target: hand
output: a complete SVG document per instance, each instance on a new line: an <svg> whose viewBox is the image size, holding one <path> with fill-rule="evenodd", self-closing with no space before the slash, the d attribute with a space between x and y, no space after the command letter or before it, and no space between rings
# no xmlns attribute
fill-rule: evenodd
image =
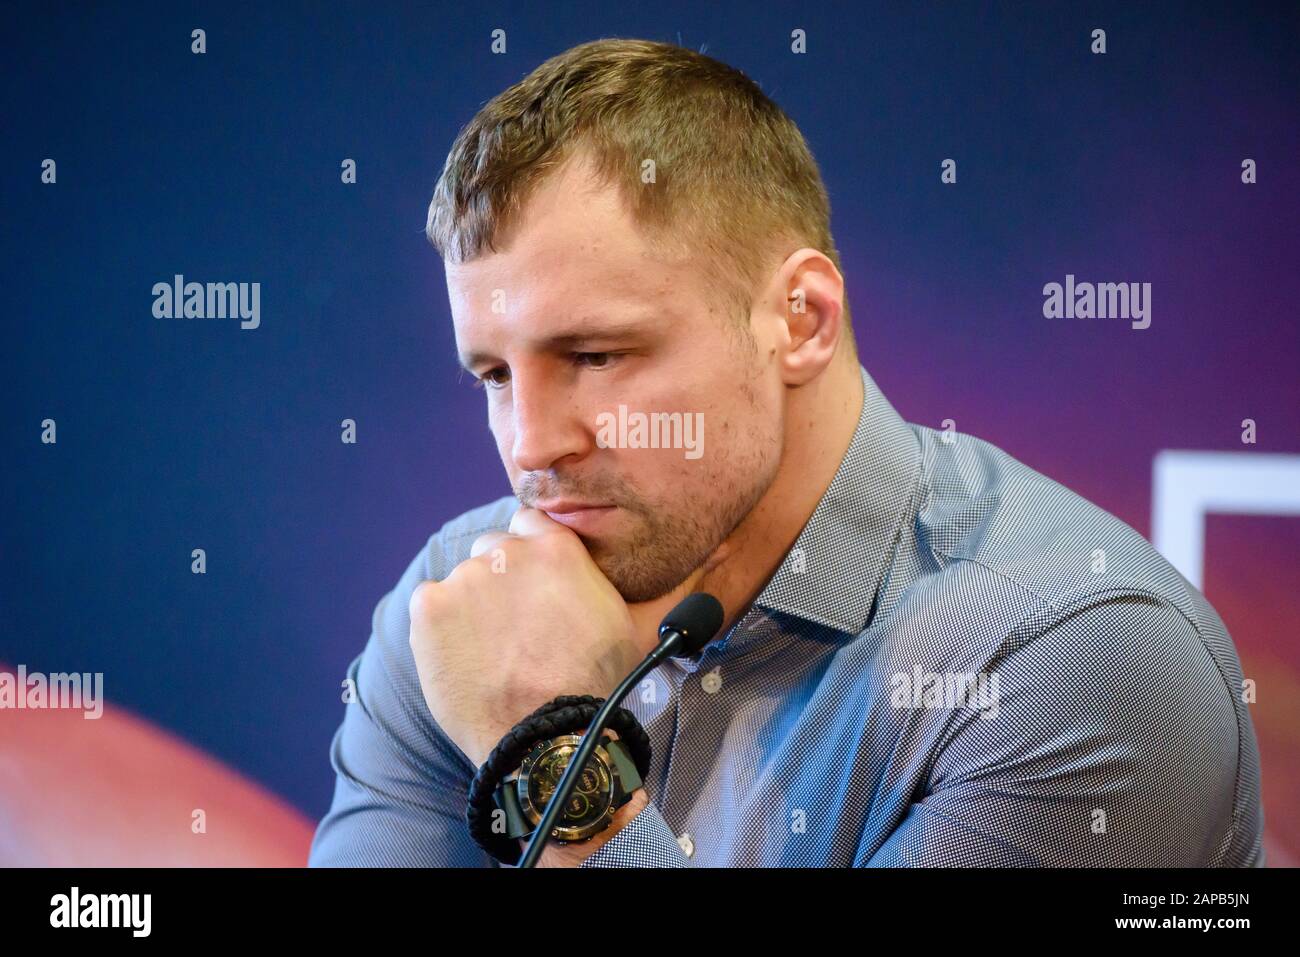
<svg viewBox="0 0 1300 957"><path fill-rule="evenodd" d="M458 565L442 582L426 581L417 586L410 599L410 643L425 700L436 723L477 768L507 731L532 710L560 694L608 696L654 645L657 620L646 629L651 614L676 599L677 591L634 614L592 560L580 537L536 509L520 508L505 532L490 532L474 542L470 558Z"/></svg>

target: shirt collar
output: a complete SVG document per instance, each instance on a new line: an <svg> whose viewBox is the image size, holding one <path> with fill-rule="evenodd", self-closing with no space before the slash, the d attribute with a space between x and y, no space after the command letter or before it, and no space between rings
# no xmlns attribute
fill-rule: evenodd
<svg viewBox="0 0 1300 957"><path fill-rule="evenodd" d="M830 627L848 635L858 635L871 619L878 593L892 560L903 526L916 506L914 499L921 471L921 445L915 433L889 403L864 368L860 366L864 395L863 405L852 440L831 483L773 577L766 584L748 612L722 642L728 644L758 610L779 612Z"/></svg>

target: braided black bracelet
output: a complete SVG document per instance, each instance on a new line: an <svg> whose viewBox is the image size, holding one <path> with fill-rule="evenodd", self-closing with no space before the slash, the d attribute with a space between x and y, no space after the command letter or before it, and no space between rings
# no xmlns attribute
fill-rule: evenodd
<svg viewBox="0 0 1300 957"><path fill-rule="evenodd" d="M492 830L493 813L498 810L493 795L503 779L518 768L530 749L539 741L585 730L602 706L605 699L589 695L561 695L539 707L515 725L502 739L475 774L469 789L466 818L470 834L478 845L497 860L514 866L522 855L518 841ZM648 774L651 755L650 738L631 711L621 707L612 711L607 727L615 731L626 746L642 778Z"/></svg>

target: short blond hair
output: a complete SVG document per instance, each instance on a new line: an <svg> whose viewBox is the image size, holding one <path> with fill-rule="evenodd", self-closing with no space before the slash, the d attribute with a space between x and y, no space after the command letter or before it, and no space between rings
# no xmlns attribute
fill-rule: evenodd
<svg viewBox="0 0 1300 957"><path fill-rule="evenodd" d="M787 255L804 246L816 247L842 271L829 226L830 202L817 165L797 125L743 72L703 54L676 45L636 39L602 39L580 44L542 63L533 72L486 103L458 135L448 155L428 210L426 236L447 262L462 263L494 250L537 184L581 149L591 159L599 181L617 187L652 244L672 255L697 253L721 294L722 304L747 320L757 286ZM643 162L654 161L654 183L643 182Z"/></svg>

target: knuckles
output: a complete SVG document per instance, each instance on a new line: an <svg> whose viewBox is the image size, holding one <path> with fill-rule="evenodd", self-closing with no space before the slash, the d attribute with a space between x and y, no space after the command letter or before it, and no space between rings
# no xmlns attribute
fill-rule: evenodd
<svg viewBox="0 0 1300 957"><path fill-rule="evenodd" d="M577 536L565 529L554 532L524 535L504 534L494 531L479 537L475 543L474 554L459 563L441 580L425 580L415 586L409 600L408 610L411 623L435 621L452 614L468 595L501 586L503 577L510 579L509 572L526 569L543 572L548 580L557 572L589 559L585 546Z"/></svg>
<svg viewBox="0 0 1300 957"><path fill-rule="evenodd" d="M409 618L412 622L427 620L441 614L446 600L443 583L433 580L425 580L417 585L413 590L409 600L408 607Z"/></svg>
<svg viewBox="0 0 1300 957"><path fill-rule="evenodd" d="M458 568L475 563L487 568L504 556L508 569L512 561L537 561L544 566L548 563L561 559L568 559L587 554L585 546L577 535L566 529L561 528L556 530L524 535L492 531L479 537L471 550L472 557L461 563Z"/></svg>

